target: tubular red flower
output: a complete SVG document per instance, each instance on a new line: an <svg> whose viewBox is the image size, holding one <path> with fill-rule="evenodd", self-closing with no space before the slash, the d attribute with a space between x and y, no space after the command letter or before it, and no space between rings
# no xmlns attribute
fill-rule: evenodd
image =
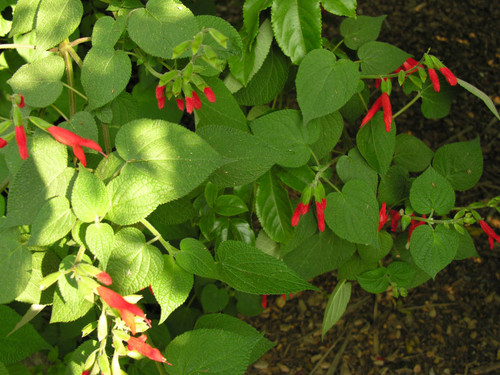
<svg viewBox="0 0 500 375"><path fill-rule="evenodd" d="M19 108L23 108L25 106L25 102L24 97L23 95L19 94L20 98L20 103L18 105Z"/></svg>
<svg viewBox="0 0 500 375"><path fill-rule="evenodd" d="M386 207L386 202L383 202L383 203L379 212L379 223L378 230L379 232L388 220L389 218Z"/></svg>
<svg viewBox="0 0 500 375"><path fill-rule="evenodd" d="M431 80L433 87L433 88L435 92L439 92L440 90L440 86L439 79L436 72L435 73L435 69L429 68L428 71L430 80Z"/></svg>
<svg viewBox="0 0 500 375"><path fill-rule="evenodd" d="M267 307L267 295L262 295L262 297L261 304L263 309L266 309Z"/></svg>
<svg viewBox="0 0 500 375"><path fill-rule="evenodd" d="M186 102L186 110L190 115L193 111L194 102L192 97L187 97L185 98Z"/></svg>
<svg viewBox="0 0 500 375"><path fill-rule="evenodd" d="M380 96L373 104L371 108L369 109L367 113L363 119L360 127L362 127L371 120L371 119L380 108L381 108L382 104L382 96Z"/></svg>
<svg viewBox="0 0 500 375"><path fill-rule="evenodd" d="M176 103L178 108L180 111L184 111L184 103L183 99L178 98L177 100L176 98Z"/></svg>
<svg viewBox="0 0 500 375"><path fill-rule="evenodd" d="M112 280L110 276L110 275L103 271L96 275L97 280L101 282L103 284L108 285L108 286L112 284Z"/></svg>
<svg viewBox="0 0 500 375"><path fill-rule="evenodd" d="M494 240L500 243L500 236L496 234L492 228L484 221L479 219L479 223L483 231L488 235L488 239L490 247L490 249L493 249L494 244Z"/></svg>
<svg viewBox="0 0 500 375"><path fill-rule="evenodd" d="M442 67L441 69L440 67L440 71L451 86L453 86L457 85L457 79L455 75L446 67Z"/></svg>
<svg viewBox="0 0 500 375"><path fill-rule="evenodd" d="M387 133L388 131L389 133L391 129L392 117L392 110L390 101L388 96L387 93L382 93L381 97L383 112L383 119L385 123Z"/></svg>
<svg viewBox="0 0 500 375"><path fill-rule="evenodd" d="M102 148L97 143L92 140L83 138L72 132L63 128L56 126L52 126L47 129L50 134L59 142L73 148L73 153L85 168L86 164L86 160L85 155L83 151L82 146L90 148L100 152L103 156L108 157L102 152Z"/></svg>
<svg viewBox="0 0 500 375"><path fill-rule="evenodd" d="M0 148L2 148L6 146L7 145L7 141L6 141L2 138L0 138Z"/></svg>
<svg viewBox="0 0 500 375"><path fill-rule="evenodd" d="M15 126L15 136L19 151L20 157L24 160L28 158L27 140L25 132L24 126Z"/></svg>
<svg viewBox="0 0 500 375"><path fill-rule="evenodd" d="M411 220L410 224L408 237L408 241L410 241L412 233L413 233L414 229L421 225L425 224L425 222L424 221L412 220ZM426 215L421 216L424 218L426 218ZM413 216L414 216L414 214L410 215Z"/></svg>
<svg viewBox="0 0 500 375"><path fill-rule="evenodd" d="M201 101L199 97L196 92L193 91L192 95L193 99L193 105L196 110L200 110L201 108Z"/></svg>
<svg viewBox="0 0 500 375"><path fill-rule="evenodd" d="M90 371L88 370L86 371L82 371L82 374L80 375L90 375Z"/></svg>
<svg viewBox="0 0 500 375"><path fill-rule="evenodd" d="M304 204L301 202L300 201L294 212L292 216L292 218L291 222L292 226L297 226L301 215L305 215L309 210L309 204Z"/></svg>
<svg viewBox="0 0 500 375"><path fill-rule="evenodd" d="M160 98L164 97L164 94L165 86L157 86L156 88L155 95L157 100L161 99Z"/></svg>
<svg viewBox="0 0 500 375"><path fill-rule="evenodd" d="M146 335L142 335L138 338L134 337L130 337L127 343L127 349L130 351L136 351L152 360L164 363L171 365L163 356L159 350L150 346L150 345L146 343Z"/></svg>
<svg viewBox="0 0 500 375"><path fill-rule="evenodd" d="M135 316L138 316L142 318L149 324L147 320L143 311L139 307L134 304L130 303L124 299L121 295L115 292L110 289L103 286L96 287L98 293L104 302L110 307L119 310L121 318L130 329L133 335L136 333L136 329Z"/></svg>
<svg viewBox="0 0 500 375"><path fill-rule="evenodd" d="M402 66L405 71L408 71L414 68L418 65L419 65L418 61L410 57L404 62Z"/></svg>
<svg viewBox="0 0 500 375"><path fill-rule="evenodd" d="M321 202L316 202L316 213L318 221L318 230L322 233L325 229L325 220L324 211L326 207L326 200L324 197Z"/></svg>
<svg viewBox="0 0 500 375"><path fill-rule="evenodd" d="M391 230L392 232L396 232L397 227L400 219L401 219L401 215L399 211L394 210L390 210L391 220Z"/></svg>
<svg viewBox="0 0 500 375"><path fill-rule="evenodd" d="M157 100L158 107L161 111L163 109L165 105L165 102L166 98L164 97L162 97Z"/></svg>
<svg viewBox="0 0 500 375"><path fill-rule="evenodd" d="M206 87L203 91L207 99L210 103L214 103L216 100L216 99L215 95L210 87Z"/></svg>

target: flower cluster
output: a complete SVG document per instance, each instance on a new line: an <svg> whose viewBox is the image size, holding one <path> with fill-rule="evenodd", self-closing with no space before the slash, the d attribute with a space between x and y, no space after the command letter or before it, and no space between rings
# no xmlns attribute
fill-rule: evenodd
<svg viewBox="0 0 500 375"><path fill-rule="evenodd" d="M196 91L191 91L191 95L185 95L185 105L182 97L177 97L176 102L177 106L180 111L184 111L184 107L189 114L193 113L193 109L200 110L201 108L201 101ZM166 85L158 85L156 88L156 96L158 107L160 110L164 108L166 98L165 93ZM210 87L206 86L203 90L204 95L210 103L214 103L217 100L213 91Z"/></svg>
<svg viewBox="0 0 500 375"><path fill-rule="evenodd" d="M440 72L445 78L450 85L453 86L457 85L457 79L455 75L439 60L435 57L430 55L424 55L425 63L428 69L429 77L432 83L433 88L435 92L439 92L441 87L440 84L436 69L439 69Z"/></svg>
<svg viewBox="0 0 500 375"><path fill-rule="evenodd" d="M318 222L318 230L322 233L325 229L325 220L324 211L326 207L326 199L322 198L320 202L316 201L316 214ZM309 211L310 204L308 203L305 204L301 202L299 202L292 216L291 223L292 226L297 226L299 222L301 216L307 214Z"/></svg>
<svg viewBox="0 0 500 375"><path fill-rule="evenodd" d="M499 244L500 242L500 236L496 234L492 228L483 220L479 220L479 223L483 231L488 235L488 239L490 247L490 249L493 249L494 243L496 240Z"/></svg>

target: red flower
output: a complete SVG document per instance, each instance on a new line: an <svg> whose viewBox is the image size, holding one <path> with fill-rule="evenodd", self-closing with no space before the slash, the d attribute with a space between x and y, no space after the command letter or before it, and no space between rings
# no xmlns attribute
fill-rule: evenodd
<svg viewBox="0 0 500 375"><path fill-rule="evenodd" d="M451 86L453 86L457 85L457 79L455 75L446 67L442 67L441 66L440 71Z"/></svg>
<svg viewBox="0 0 500 375"><path fill-rule="evenodd" d="M496 234L493 230L485 221L479 219L479 223L482 229L488 236L488 240L490 245L490 249L493 249L494 244L494 240L500 243L500 236Z"/></svg>
<svg viewBox="0 0 500 375"><path fill-rule="evenodd" d="M266 309L267 305L267 295L262 295L262 297L261 304L263 309Z"/></svg>
<svg viewBox="0 0 500 375"><path fill-rule="evenodd" d="M391 220L391 231L394 232L396 231L400 218L401 220L401 215L399 211L394 210L390 210Z"/></svg>
<svg viewBox="0 0 500 375"><path fill-rule="evenodd" d="M121 295L115 292L110 289L103 286L96 287L98 293L104 302L110 307L119 310L121 318L130 329L133 335L136 333L136 328L135 317L138 316L142 318L149 324L149 321L145 318L145 314L139 307L134 304L130 303L124 299Z"/></svg>
<svg viewBox="0 0 500 375"><path fill-rule="evenodd" d="M20 98L20 103L18 105L19 108L23 108L25 105L24 96L20 94L18 94Z"/></svg>
<svg viewBox="0 0 500 375"><path fill-rule="evenodd" d="M410 241L411 236L415 228L416 228L421 225L425 224L425 222L424 221L412 220L411 221L409 229L408 241ZM424 218L426 218L426 215L421 216ZM413 216L414 216L414 214L410 215Z"/></svg>
<svg viewBox="0 0 500 375"><path fill-rule="evenodd" d="M110 285L112 284L112 280L110 276L110 275L103 271L96 275L96 278L102 283L109 286Z"/></svg>
<svg viewBox="0 0 500 375"><path fill-rule="evenodd" d="M164 97L165 86L157 86L156 88L155 95L158 103L158 107L160 110L164 108L165 102L165 95Z"/></svg>
<svg viewBox="0 0 500 375"><path fill-rule="evenodd" d="M206 87L203 91L207 99L210 103L214 103L216 100L216 99L215 95L210 87Z"/></svg>
<svg viewBox="0 0 500 375"><path fill-rule="evenodd" d="M142 335L138 338L134 337L130 337L127 343L127 349L130 351L136 351L145 356L155 361L166 363L170 365L158 349L152 347L146 343L146 335Z"/></svg>
<svg viewBox="0 0 500 375"><path fill-rule="evenodd" d="M192 97L187 97L185 98L186 102L186 110L190 115L193 111L194 101Z"/></svg>
<svg viewBox="0 0 500 375"><path fill-rule="evenodd" d="M382 93L381 98L382 98L383 118L386 128L386 132L390 132L391 128L392 118L392 112L391 105L388 94L386 93Z"/></svg>
<svg viewBox="0 0 500 375"><path fill-rule="evenodd" d="M85 168L86 164L86 158L82 148L82 146L90 148L100 152L103 156L108 157L102 152L102 148L95 142L89 139L85 139L70 131L60 127L56 126L52 126L47 129L50 134L59 142L68 146L73 147L73 153Z"/></svg>
<svg viewBox="0 0 500 375"><path fill-rule="evenodd" d="M417 67L417 65L421 66L416 60L410 57L404 62L402 66L403 68L406 72L416 67Z"/></svg>
<svg viewBox="0 0 500 375"><path fill-rule="evenodd" d="M158 107L160 110L164 108L166 98L164 97L162 97L157 100Z"/></svg>
<svg viewBox="0 0 500 375"><path fill-rule="evenodd" d="M0 148L2 148L6 146L7 145L7 141L3 140L5 139L0 138Z"/></svg>
<svg viewBox="0 0 500 375"><path fill-rule="evenodd" d="M392 119L392 111L390 102L389 97L387 93L383 93L373 104L363 119L360 127L363 127L367 123L368 123L378 110L382 107L383 109L383 117L385 124L387 133L389 132L391 127Z"/></svg>
<svg viewBox="0 0 500 375"><path fill-rule="evenodd" d="M305 215L309 210L309 204L304 204L301 202L300 201L294 212L292 216L292 220L291 222L292 226L297 226L301 215Z"/></svg>
<svg viewBox="0 0 500 375"><path fill-rule="evenodd" d="M318 228L321 233L325 230L325 221L324 210L326 207L326 200L324 197L321 202L316 202L316 213L318 221Z"/></svg>
<svg viewBox="0 0 500 375"><path fill-rule="evenodd" d="M386 209L386 204L387 203L383 202L382 206L379 212L379 223L378 230L379 232L388 220L389 218L389 216Z"/></svg>
<svg viewBox="0 0 500 375"><path fill-rule="evenodd" d="M27 141L25 130L23 126L15 126L15 136L19 151L21 159L25 160L26 159L28 158Z"/></svg>
<svg viewBox="0 0 500 375"><path fill-rule="evenodd" d="M201 101L199 97L196 92L193 91L192 95L193 101L193 105L195 109L200 110L201 108Z"/></svg>
<svg viewBox="0 0 500 375"><path fill-rule="evenodd" d="M286 300L286 294L282 294L282 299L285 300ZM289 298L293 297L292 296L291 292L289 295Z"/></svg>
<svg viewBox="0 0 500 375"><path fill-rule="evenodd" d="M178 108L180 111L184 111L184 103L183 99L178 99L180 98L176 99L176 103Z"/></svg>
<svg viewBox="0 0 500 375"><path fill-rule="evenodd" d="M431 80L435 93L440 91L440 86L439 79L435 70L436 69L430 68L428 70L430 80Z"/></svg>
<svg viewBox="0 0 500 375"><path fill-rule="evenodd" d="M88 370L86 371L82 371L82 374L80 375L90 375L90 371Z"/></svg>

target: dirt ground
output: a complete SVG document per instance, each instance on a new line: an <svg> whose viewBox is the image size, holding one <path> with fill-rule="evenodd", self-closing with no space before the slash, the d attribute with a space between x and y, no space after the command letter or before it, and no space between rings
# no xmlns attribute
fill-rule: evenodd
<svg viewBox="0 0 500 375"><path fill-rule="evenodd" d="M246 320L267 335L277 345L247 371L248 375L287 374L300 375L343 374L500 374L500 247L497 243L493 251L489 249L486 236L480 231L472 231L480 257L456 262L437 275L436 279L410 291L406 298L394 299L390 292L376 296L366 293L356 284L347 312L338 324L321 341L321 325L328 296L335 286L336 278L334 274L320 276L312 281L323 293L304 292L296 294L286 302L279 297L269 297L269 306L260 316ZM394 44L418 58L430 48L458 77L482 89L499 105L500 101L499 59L500 7L496 1L483 0L453 1L412 1L380 0L374 1L358 1L358 14L377 16L387 14L379 40ZM415 110L408 111L398 119L398 131L408 131L423 139L434 150L445 142L470 140L479 135L484 155L484 170L482 179L476 188L456 195L460 202L467 203L500 195L500 125L480 100L464 92L455 99L450 117L439 120L426 120ZM481 212L488 216L488 223L500 230L499 215L493 212ZM396 110L402 106L395 96L393 106ZM332 28L337 26L332 16Z"/></svg>

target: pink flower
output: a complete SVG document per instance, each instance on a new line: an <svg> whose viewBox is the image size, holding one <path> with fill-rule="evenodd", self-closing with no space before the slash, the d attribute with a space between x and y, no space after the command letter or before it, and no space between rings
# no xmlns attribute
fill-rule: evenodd
<svg viewBox="0 0 500 375"><path fill-rule="evenodd" d="M291 223L294 227L298 225L299 221L301 215L305 215L309 210L309 204L304 204L301 202L300 201L294 212L292 216L292 218Z"/></svg>
<svg viewBox="0 0 500 375"><path fill-rule="evenodd" d="M184 111L184 103L183 99L177 98L176 101L177 106L180 111Z"/></svg>
<svg viewBox="0 0 500 375"><path fill-rule="evenodd" d="M326 200L324 197L321 202L316 202L316 213L318 221L318 228L321 233L325 230L325 220L324 211L326 207Z"/></svg>
<svg viewBox="0 0 500 375"><path fill-rule="evenodd" d="M28 158L27 140L25 132L24 126L20 125L22 126L15 126L15 136L19 151L20 157L24 160Z"/></svg>
<svg viewBox="0 0 500 375"><path fill-rule="evenodd" d="M203 91L207 99L210 103L214 103L216 100L216 99L215 95L210 87L206 87Z"/></svg>
<svg viewBox="0 0 500 375"><path fill-rule="evenodd" d="M112 280L110 276L110 275L103 271L96 275L97 280L104 284L108 286L112 284Z"/></svg>
<svg viewBox="0 0 500 375"><path fill-rule="evenodd" d="M494 244L494 240L500 243L500 236L496 234L493 230L485 221L479 219L479 223L482 229L488 236L488 240L490 245L490 249L493 249Z"/></svg>
<svg viewBox="0 0 500 375"><path fill-rule="evenodd" d="M439 92L440 90L440 86L439 79L435 70L436 69L430 68L428 70L430 80L431 80L433 87L433 88L435 92Z"/></svg>
<svg viewBox="0 0 500 375"><path fill-rule="evenodd" d="M451 86L453 86L457 85L457 79L455 75L446 67L442 67L441 66L440 71Z"/></svg>
<svg viewBox="0 0 500 375"><path fill-rule="evenodd" d="M127 343L127 349L130 351L136 351L152 360L164 363L171 365L163 356L159 350L150 346L150 345L146 343L146 335L142 335L138 338L134 337L130 337Z"/></svg>
<svg viewBox="0 0 500 375"><path fill-rule="evenodd" d="M86 158L82 146L90 148L100 152L103 156L108 157L102 152L102 148L97 143L92 140L83 138L72 132L63 128L56 126L52 126L47 129L50 134L59 142L73 148L73 153L85 168L86 164Z"/></svg>
<svg viewBox="0 0 500 375"><path fill-rule="evenodd" d="M389 218L388 212L387 214L386 204L384 201L379 212L379 221L378 230L379 232L388 220Z"/></svg>

